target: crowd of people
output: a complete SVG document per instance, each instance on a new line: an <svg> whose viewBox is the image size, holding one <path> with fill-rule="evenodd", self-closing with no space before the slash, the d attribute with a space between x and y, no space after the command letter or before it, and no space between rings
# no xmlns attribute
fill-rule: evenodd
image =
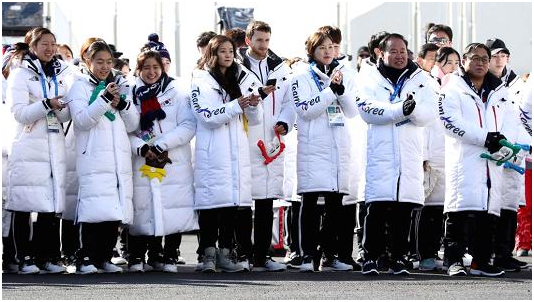
<svg viewBox="0 0 534 302"><path fill-rule="evenodd" d="M3 271L22 274L122 272L125 264L129 272L163 271L175 274L185 261L180 254L181 234L198 230L198 272L283 271L291 267L302 271L360 271L365 275L377 275L382 271L405 276L415 269L426 271L442 269L452 276L472 275L495 276L528 268L529 264L513 257L514 249L531 250L530 207L518 216L518 209L526 207L524 167L530 161L532 78L526 82L509 67L510 52L502 39L490 38L484 43L472 42L460 54L452 45L453 30L444 24L431 24L416 58L410 59L407 40L400 34L381 31L371 37L368 45L358 49L356 69L350 66L349 56L340 52L342 37L339 27L321 26L305 40L306 58L282 58L270 49L271 27L263 21L252 21L246 29L228 29L223 36L210 31L200 34L197 43L200 58L190 77L178 79L169 74L171 56L156 33L150 35L138 54L133 72L114 46L95 36L85 40L77 59L68 45L58 43L54 34L44 27L28 31L23 42L6 46L3 58L3 119L11 122L3 152ZM281 202L285 204L286 238L287 254L283 263L272 259L273 213ZM443 260L438 252L444 247Z"/></svg>

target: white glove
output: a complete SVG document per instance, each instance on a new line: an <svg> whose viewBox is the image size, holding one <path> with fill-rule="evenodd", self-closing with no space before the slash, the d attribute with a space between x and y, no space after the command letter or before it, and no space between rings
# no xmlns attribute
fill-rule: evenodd
<svg viewBox="0 0 534 302"><path fill-rule="evenodd" d="M511 148L504 146L498 150L498 151L491 154L491 156L494 160L499 161L507 161L513 157L513 151Z"/></svg>

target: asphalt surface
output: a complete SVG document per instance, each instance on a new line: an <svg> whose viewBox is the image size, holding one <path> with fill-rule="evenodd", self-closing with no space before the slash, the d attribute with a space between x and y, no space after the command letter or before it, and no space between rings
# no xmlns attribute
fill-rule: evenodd
<svg viewBox="0 0 534 302"><path fill-rule="evenodd" d="M366 277L359 272L339 272L301 273L296 270L273 273L262 272L205 274L194 272L196 261L196 236L186 235L183 240L181 250L187 264L179 267L177 274L151 272L147 273L100 274L94 275L22 275L2 274L2 299L55 299L103 299L118 300L129 299L133 300L142 299L150 300L167 299L229 300L240 299L277 299L281 300L306 299L326 300L343 299L357 300L368 299L512 299L532 299L532 272L507 273L502 277L493 278L481 277L449 277L443 272L435 272L425 273L414 270L410 276L394 276L384 273L378 276ZM531 257L520 257L520 259L531 263Z"/></svg>

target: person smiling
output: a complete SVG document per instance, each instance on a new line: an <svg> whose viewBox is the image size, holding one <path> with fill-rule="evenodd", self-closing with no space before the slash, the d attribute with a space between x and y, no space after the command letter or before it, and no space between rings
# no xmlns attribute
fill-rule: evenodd
<svg viewBox="0 0 534 302"><path fill-rule="evenodd" d="M345 125L345 117L350 118L354 117L357 113L355 101L356 97L350 90L345 88L340 64L334 57L334 45L331 37L323 31L317 31L309 36L305 44L309 63L308 67L303 69L292 79L291 88L294 107L297 113L298 140L297 157L297 174L298 180L297 193L302 195L301 218L300 216L301 243L303 254L303 260L300 270L305 272L314 271L316 264L313 259L317 257L317 249L319 238L319 215L317 209L317 203L319 196L323 196L325 200L325 218L331 220L327 224L332 230L331 234L338 234L340 230L339 220L341 216L343 196L349 193L349 178L350 144L349 133ZM327 241L322 242L322 249L334 249L336 244L334 235ZM340 261L332 255L331 259L332 265ZM351 268L347 264L345 270ZM339 108L341 113L336 113Z"/></svg>
<svg viewBox="0 0 534 302"><path fill-rule="evenodd" d="M199 212L200 245L204 250L202 272L215 272L217 267L226 272L242 271L243 267L230 259L230 253L233 245L234 227L236 212L239 206L249 207L252 205L251 184L251 170L247 132L250 125L259 125L263 114L257 89L261 84L256 82L253 75L245 71L243 67L234 61L236 47L232 40L226 36L218 35L211 39L193 75L191 86L191 101L194 115L197 121L194 176L195 192L195 209ZM215 250L218 241L219 252Z"/></svg>
<svg viewBox="0 0 534 302"><path fill-rule="evenodd" d="M130 101L129 87L122 75L112 73L113 59L111 48L102 40L96 40L88 48L83 57L84 62L87 67L73 84L67 97L69 108L72 113L74 134L76 139L76 169L79 182L78 201L76 215L76 221L80 223L81 247L77 256L78 263L77 272L83 274L96 273L98 268L105 272L122 272L121 268L110 262L117 237L119 223L130 223L133 217L132 202L132 166L130 144L127 133L134 131L139 126L139 114Z"/></svg>
<svg viewBox="0 0 534 302"><path fill-rule="evenodd" d="M29 45L16 56L20 59L20 66L11 71L7 84L6 101L10 106L16 122L16 132L8 162L9 194L5 209L13 211L12 222L17 257L20 261L19 270L20 274L30 274L39 273L40 268L49 273L62 273L66 269L60 262L59 215L63 212L65 205L65 184L66 180L65 149L65 137L61 123L70 121L70 113L62 99L69 89L65 81L65 76L71 73L68 65L54 57L57 47L55 35L46 28L35 28L27 34ZM33 224L30 212L38 212L37 221Z"/></svg>

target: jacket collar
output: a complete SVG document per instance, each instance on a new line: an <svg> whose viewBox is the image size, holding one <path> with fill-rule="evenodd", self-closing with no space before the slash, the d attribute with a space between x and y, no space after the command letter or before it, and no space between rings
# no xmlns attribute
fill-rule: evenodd
<svg viewBox="0 0 534 302"><path fill-rule="evenodd" d="M272 51L269 49L267 53L267 58L266 56L268 70L271 72L275 70L279 66L285 62L277 55ZM250 70L251 68L251 64L249 59L247 55L247 52L249 48L243 47L238 49L237 56L238 61L248 69Z"/></svg>
<svg viewBox="0 0 534 302"><path fill-rule="evenodd" d="M31 71L38 75L44 74L43 66L38 58L34 54L28 53L30 54L25 55L21 63L21 67ZM68 66L64 61L57 59L52 62L55 74L58 75L68 68Z"/></svg>

